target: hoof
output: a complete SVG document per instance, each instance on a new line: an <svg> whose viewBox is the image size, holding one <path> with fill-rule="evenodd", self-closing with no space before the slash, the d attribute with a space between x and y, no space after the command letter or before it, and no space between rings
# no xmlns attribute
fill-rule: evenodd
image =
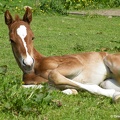
<svg viewBox="0 0 120 120"><path fill-rule="evenodd" d="M120 103L120 93L116 94L114 94L113 98L113 102L116 103Z"/></svg>
<svg viewBox="0 0 120 120"><path fill-rule="evenodd" d="M71 90L74 95L78 94L78 91L75 89L71 89Z"/></svg>
<svg viewBox="0 0 120 120"><path fill-rule="evenodd" d="M73 89L68 89L61 91L65 94L70 95L74 95L78 94L77 90Z"/></svg>

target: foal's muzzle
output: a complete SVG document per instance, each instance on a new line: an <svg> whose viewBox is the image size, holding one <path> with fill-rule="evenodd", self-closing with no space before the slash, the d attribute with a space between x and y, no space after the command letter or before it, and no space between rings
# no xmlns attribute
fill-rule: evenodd
<svg viewBox="0 0 120 120"><path fill-rule="evenodd" d="M34 63L34 59L31 57L30 56L26 57L24 60L23 58L23 63L24 69L28 71L32 70Z"/></svg>

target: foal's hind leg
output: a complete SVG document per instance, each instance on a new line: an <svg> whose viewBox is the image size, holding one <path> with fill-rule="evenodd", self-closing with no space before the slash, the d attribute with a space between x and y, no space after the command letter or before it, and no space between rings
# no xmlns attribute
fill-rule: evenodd
<svg viewBox="0 0 120 120"><path fill-rule="evenodd" d="M108 89L113 89L120 92L120 85L116 80L112 79L108 79L104 81L99 85L103 88Z"/></svg>
<svg viewBox="0 0 120 120"><path fill-rule="evenodd" d="M49 76L49 80L53 82L55 85L56 86L63 85L63 87L65 86L69 86L73 87L77 89L83 89L88 91L94 94L104 95L105 96L113 98L114 96L115 90L113 89L104 89L98 86L99 85L91 84L83 84L79 82L74 81L66 77L64 77L68 75L64 73L66 72L63 73L64 69L57 67L59 68L57 68L50 72ZM70 69L71 68L67 69L66 73L69 72L67 73L72 73Z"/></svg>
<svg viewBox="0 0 120 120"><path fill-rule="evenodd" d="M103 88L108 89L114 89L115 91L113 98L113 101L116 102L120 101L120 84L118 83L119 82L113 79L108 79L104 81L99 85Z"/></svg>

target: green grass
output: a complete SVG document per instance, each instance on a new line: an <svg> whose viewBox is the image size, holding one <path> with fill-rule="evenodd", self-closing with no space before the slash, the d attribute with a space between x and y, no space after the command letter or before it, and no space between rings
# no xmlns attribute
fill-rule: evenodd
<svg viewBox="0 0 120 120"><path fill-rule="evenodd" d="M17 64L13 56L10 44L8 38L8 31L7 27L4 23L3 15L0 15L1 20L0 21L0 65L8 65L8 70L6 76L0 75L0 120L11 120L9 119L16 120L50 120L108 120L115 119L116 116L120 117L120 108L119 104L112 104L111 99L103 96L93 95L87 92L81 92L77 95L73 95L69 96L65 95L58 91L50 91L47 86L43 90L29 89L24 89L21 87L22 81L22 73ZM120 17L115 17L111 18L99 16L71 16L73 15L66 16L40 15L42 16L33 15L33 20L31 24L31 27L35 35L34 44L37 50L46 56L70 54L89 51L107 51L112 53L115 52L119 52L120 48L119 44L120 42Z"/></svg>

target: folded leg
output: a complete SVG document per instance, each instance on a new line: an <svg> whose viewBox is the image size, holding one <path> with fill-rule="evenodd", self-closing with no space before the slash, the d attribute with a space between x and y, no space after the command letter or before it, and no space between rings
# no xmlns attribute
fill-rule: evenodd
<svg viewBox="0 0 120 120"><path fill-rule="evenodd" d="M49 78L56 86L61 85L63 85L63 87L67 85L71 86L73 89L73 87L77 89L80 88L78 89L83 89L88 91L94 94L104 95L105 96L113 98L115 91L114 89L104 89L98 86L99 85L89 84L84 84L71 80L68 78L67 78L61 74L60 75L60 71L59 73L57 69L55 70L54 70L50 73Z"/></svg>
<svg viewBox="0 0 120 120"><path fill-rule="evenodd" d="M108 79L104 81L99 85L103 88L108 89L114 89L115 91L113 98L114 103L115 102L119 102L120 100L120 83L117 81L113 79Z"/></svg>
<svg viewBox="0 0 120 120"><path fill-rule="evenodd" d="M44 77L41 77L37 75L34 73L27 73L25 74L24 72L23 76L23 80L24 84L28 85L32 84L30 85L34 85L48 82L48 80L43 78Z"/></svg>
<svg viewBox="0 0 120 120"><path fill-rule="evenodd" d="M99 85L103 88L108 89L114 89L115 91L119 91L120 93L120 86L119 82L113 79L108 79L104 81Z"/></svg>

